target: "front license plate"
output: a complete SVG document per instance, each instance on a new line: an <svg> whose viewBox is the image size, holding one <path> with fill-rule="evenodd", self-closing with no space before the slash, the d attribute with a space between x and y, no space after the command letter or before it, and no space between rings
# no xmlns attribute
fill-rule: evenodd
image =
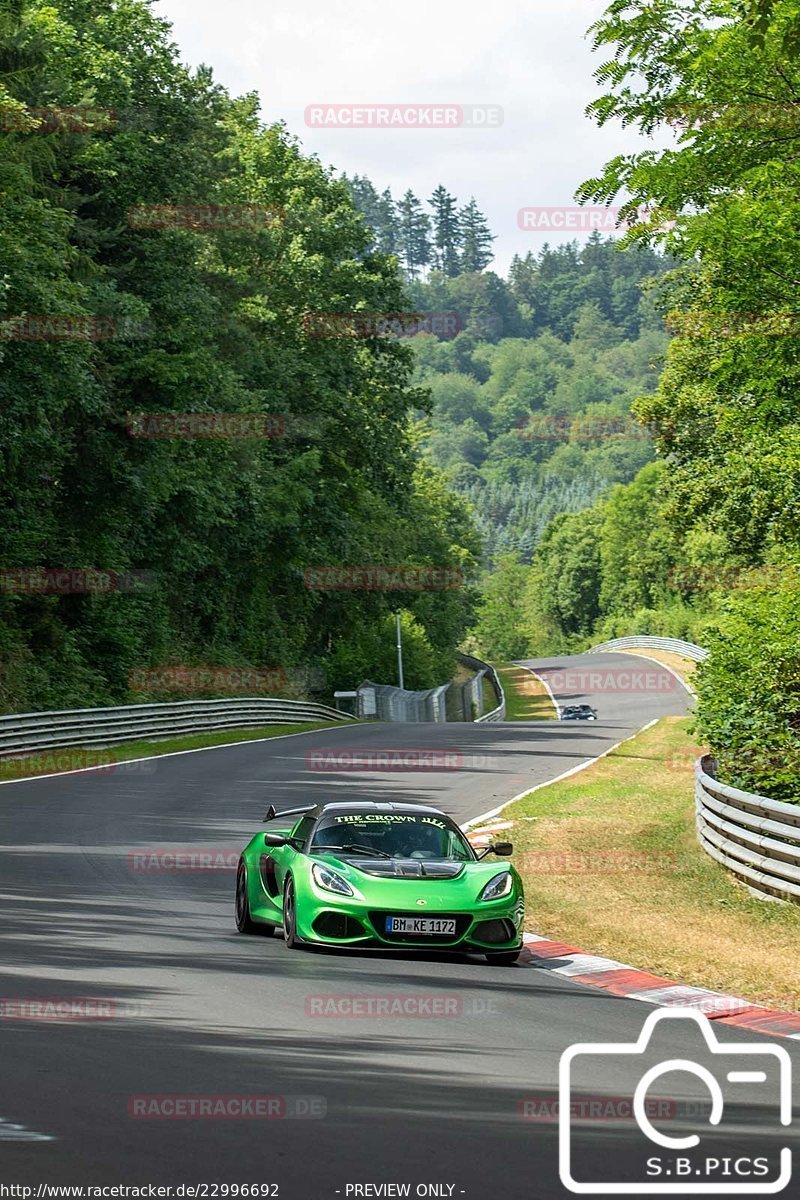
<svg viewBox="0 0 800 1200"><path fill-rule="evenodd" d="M385 929L387 933L400 933L426 935L456 935L456 919L387 917Z"/></svg>

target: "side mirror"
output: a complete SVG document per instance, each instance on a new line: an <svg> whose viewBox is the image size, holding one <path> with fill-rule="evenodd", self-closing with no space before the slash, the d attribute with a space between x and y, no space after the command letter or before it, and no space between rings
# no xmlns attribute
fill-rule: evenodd
<svg viewBox="0 0 800 1200"><path fill-rule="evenodd" d="M498 842L489 846L489 851L498 856L510 856L513 852L513 843L509 842Z"/></svg>
<svg viewBox="0 0 800 1200"><path fill-rule="evenodd" d="M267 832L263 834L264 845L274 847L281 847L289 844L290 838L284 834L273 832Z"/></svg>

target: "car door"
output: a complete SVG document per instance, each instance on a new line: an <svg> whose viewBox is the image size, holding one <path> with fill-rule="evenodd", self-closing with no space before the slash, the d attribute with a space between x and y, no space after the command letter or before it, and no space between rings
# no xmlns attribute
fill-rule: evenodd
<svg viewBox="0 0 800 1200"><path fill-rule="evenodd" d="M259 859L259 875L266 905L272 907L278 916L282 915L283 895L286 877L298 852L297 846L305 845L315 822L314 818L306 815L295 825L290 834L295 844L288 844L281 846L269 846L265 845Z"/></svg>

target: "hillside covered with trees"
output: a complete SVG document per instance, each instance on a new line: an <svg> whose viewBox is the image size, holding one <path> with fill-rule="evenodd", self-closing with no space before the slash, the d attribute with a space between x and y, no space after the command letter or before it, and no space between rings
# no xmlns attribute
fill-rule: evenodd
<svg viewBox="0 0 800 1200"><path fill-rule="evenodd" d="M628 483L654 455L650 432L631 417L632 401L656 386L669 338L659 305L659 283L676 262L649 246L631 246L622 253L619 239L593 234L583 246L573 242L514 257L506 280L487 269L491 255L472 265L464 230L469 208L459 210L456 199L440 184L429 199L429 215L409 192L406 205L396 205L389 190L380 194L366 176L346 180L376 245L397 255L404 268L413 310L422 314L447 314L456 319L456 337L416 336L413 341L416 365L415 381L431 393L433 411L420 419L419 433L427 460L445 473L449 486L468 501L482 537L484 566L491 567L502 553L516 552L527 564L548 523L559 514L585 510L614 483ZM419 216L426 252L414 261L403 230L410 203Z"/></svg>
<svg viewBox="0 0 800 1200"><path fill-rule="evenodd" d="M596 234L582 247L572 243L513 260L507 281L490 272L445 279L438 275L411 287L415 303L422 312L455 312L464 330L452 339L415 338L418 382L431 390L434 411L422 424L428 460L444 471L452 487L471 503L484 543L484 561L491 565L502 552L515 551L528 563L548 521L558 514L588 508L612 483L629 482L654 453L649 433L633 420L630 406L637 396L655 386L669 339L654 302L658 281L672 263L650 250L619 252L618 241Z"/></svg>

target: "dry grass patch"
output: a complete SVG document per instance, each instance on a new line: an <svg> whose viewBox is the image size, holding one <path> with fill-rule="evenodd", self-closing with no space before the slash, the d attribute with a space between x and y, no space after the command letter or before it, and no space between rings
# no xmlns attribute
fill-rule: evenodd
<svg viewBox="0 0 800 1200"><path fill-rule="evenodd" d="M792 996L800 1008L800 961L796 952L800 933L800 908L758 901L701 850L695 837L692 760L698 748L690 745L686 718L668 717L575 776L530 794L504 811L503 817L514 821L515 860L525 878L529 927L536 932L686 983L740 995L763 1003L772 996L776 1007L788 1007Z"/></svg>

